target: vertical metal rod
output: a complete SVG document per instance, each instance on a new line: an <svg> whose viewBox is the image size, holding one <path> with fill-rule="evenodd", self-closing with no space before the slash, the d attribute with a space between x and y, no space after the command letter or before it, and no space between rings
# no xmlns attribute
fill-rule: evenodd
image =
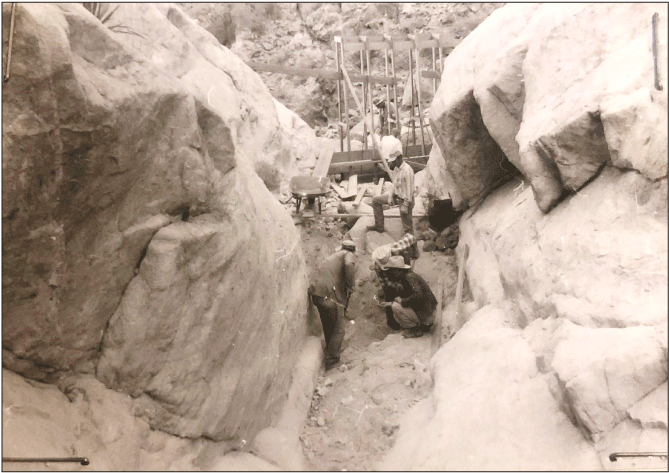
<svg viewBox="0 0 669 473"><path fill-rule="evenodd" d="M416 74L418 77L418 124L420 127L420 149L425 157L425 134L423 131L423 106L421 105L422 95L421 97L420 78L420 65L419 61L420 57L420 49L416 48Z"/></svg>
<svg viewBox="0 0 669 473"><path fill-rule="evenodd" d="M422 107L421 100L422 102L421 85L421 78L419 58L420 56L420 49L416 48L416 60L417 82L417 91L418 113L419 123L421 135L421 147L422 155L425 155L425 139L423 125L422 111Z"/></svg>
<svg viewBox="0 0 669 473"><path fill-rule="evenodd" d="M371 133L375 133L374 114L373 91L373 84L369 81L369 77L371 74L371 62L369 46L367 37L365 37L366 58L367 68L367 74L369 98L369 104L371 119Z"/></svg>
<svg viewBox="0 0 669 473"><path fill-rule="evenodd" d="M7 61L5 69L5 74L3 78L3 82L7 82L10 78L11 60L13 44L13 40L15 21L15 17L16 3L12 3L11 15L10 20L10 26L9 37L8 50Z"/></svg>
<svg viewBox="0 0 669 473"><path fill-rule="evenodd" d="M390 91L389 86L387 83L385 87L386 89L386 109L385 107L387 121L388 135L391 135L390 109ZM388 48L384 49L385 65L385 77L388 78L389 76L389 69L388 52Z"/></svg>
<svg viewBox="0 0 669 473"><path fill-rule="evenodd" d="M436 61L435 48L433 47L431 48L432 58L432 69L435 73L436 71ZM436 95L436 83L437 79L433 77L432 82L433 94L433 98L435 93Z"/></svg>
<svg viewBox="0 0 669 473"><path fill-rule="evenodd" d="M394 45L391 42L391 63L392 67L393 87L394 100L395 112L396 126L399 134L398 138L401 139L402 124L401 123L399 110L397 90L397 81L395 63Z"/></svg>
<svg viewBox="0 0 669 473"><path fill-rule="evenodd" d="M366 116L367 110L367 85L364 79L364 71L363 54L362 50L359 51L360 61L360 73L363 77L363 81L361 85L363 104L363 111ZM365 116L363 116L363 150L367 150L367 121L365 120Z"/></svg>
<svg viewBox="0 0 669 473"><path fill-rule="evenodd" d="M409 53L410 81L409 81L411 89L411 117L412 137L413 139L412 144L414 145L416 144L415 121L415 111L414 88L414 82L413 59L413 50L409 48Z"/></svg>
<svg viewBox="0 0 669 473"><path fill-rule="evenodd" d="M375 133L374 114L373 87L371 81L369 81L369 77L371 74L371 66L370 53L368 41L368 37L364 37L365 48L366 56L368 87L371 128L370 132L373 136ZM378 167L374 166L373 171L373 179L376 183L377 175L377 168ZM376 140L372 138L372 151L376 148L375 146Z"/></svg>
<svg viewBox="0 0 669 473"><path fill-rule="evenodd" d="M657 33L658 25L659 15L656 11L652 18L652 50L654 62L654 85L657 90L663 90L660 78L659 64L658 57L658 31Z"/></svg>
<svg viewBox="0 0 669 473"><path fill-rule="evenodd" d="M343 137L342 112L342 100L341 79L337 79L338 110L338 118L339 116L338 124L340 147L340 152L344 152ZM339 56L337 43L335 40L335 60L336 70L341 73L339 61Z"/></svg>
<svg viewBox="0 0 669 473"><path fill-rule="evenodd" d="M348 110L348 99L347 88L343 87L344 102L345 108L345 119L347 130L347 150L349 154L349 158L350 160L351 144L350 135L351 129L350 122L350 118ZM343 71L345 64L344 42L340 42L341 57L341 61L339 67L339 72Z"/></svg>
<svg viewBox="0 0 669 473"><path fill-rule="evenodd" d="M443 63L442 52L442 48L440 45L439 50L439 66L440 76L443 75Z"/></svg>

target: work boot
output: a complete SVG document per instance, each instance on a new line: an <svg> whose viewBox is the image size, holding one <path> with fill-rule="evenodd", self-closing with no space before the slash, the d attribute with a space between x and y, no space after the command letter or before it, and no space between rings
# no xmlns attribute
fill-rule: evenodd
<svg viewBox="0 0 669 473"><path fill-rule="evenodd" d="M374 231L380 233L384 233L384 231L385 231L383 227L379 228L375 225L371 226L368 226L366 227L367 231Z"/></svg>
<svg viewBox="0 0 669 473"><path fill-rule="evenodd" d="M422 331L417 327L406 330L403 334L403 338L418 338L423 336L424 332Z"/></svg>
<svg viewBox="0 0 669 473"><path fill-rule="evenodd" d="M340 359L339 357L335 358L325 359L325 371L327 371L333 368L339 363Z"/></svg>

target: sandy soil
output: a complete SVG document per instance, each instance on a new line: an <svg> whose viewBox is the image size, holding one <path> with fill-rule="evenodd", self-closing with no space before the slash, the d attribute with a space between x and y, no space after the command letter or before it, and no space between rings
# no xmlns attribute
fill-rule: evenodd
<svg viewBox="0 0 669 473"><path fill-rule="evenodd" d="M371 263L370 255L358 253L358 285L349 305L348 318L340 365L327 372L321 372L312 400L312 406L300 438L307 461L307 471L372 471L394 443L400 417L408 408L427 396L433 386L427 366L431 354L432 336L429 334L420 338L404 339L400 331L394 331L387 327L384 313L373 299L379 288L369 267ZM311 271L340 244L346 230L340 222L315 219L300 226L307 263ZM422 253L414 270L426 279L436 295L440 272L442 273L444 306L452 296L457 278L455 257L438 252Z"/></svg>

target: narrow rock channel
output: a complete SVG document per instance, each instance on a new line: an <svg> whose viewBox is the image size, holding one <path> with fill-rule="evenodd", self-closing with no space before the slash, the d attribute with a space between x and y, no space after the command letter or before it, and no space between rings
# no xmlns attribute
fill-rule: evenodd
<svg viewBox="0 0 669 473"><path fill-rule="evenodd" d="M402 334L387 327L384 314L373 299L378 289L370 265L370 255L358 251L358 286L349 306L345 337L340 365L328 371L321 372L312 397L311 407L300 438L306 460L306 469L310 471L368 471L378 469L378 464L394 443L402 415L413 405L427 396L433 387L428 367L432 346L432 335L406 340ZM414 270L426 279L436 294L440 270L442 273L444 304L454 295L457 276L455 256L437 252L422 252ZM309 269L313 270L320 260L333 252L338 243L338 239L326 236L337 224L314 221L301 228L303 248Z"/></svg>

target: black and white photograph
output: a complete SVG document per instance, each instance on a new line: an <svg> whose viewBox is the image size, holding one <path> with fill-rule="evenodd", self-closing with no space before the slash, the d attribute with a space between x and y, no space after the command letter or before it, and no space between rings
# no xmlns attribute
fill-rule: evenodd
<svg viewBox="0 0 669 473"><path fill-rule="evenodd" d="M669 200L668 195L668 3L279 2L103 3L2 2L2 471L668 471Z"/></svg>

